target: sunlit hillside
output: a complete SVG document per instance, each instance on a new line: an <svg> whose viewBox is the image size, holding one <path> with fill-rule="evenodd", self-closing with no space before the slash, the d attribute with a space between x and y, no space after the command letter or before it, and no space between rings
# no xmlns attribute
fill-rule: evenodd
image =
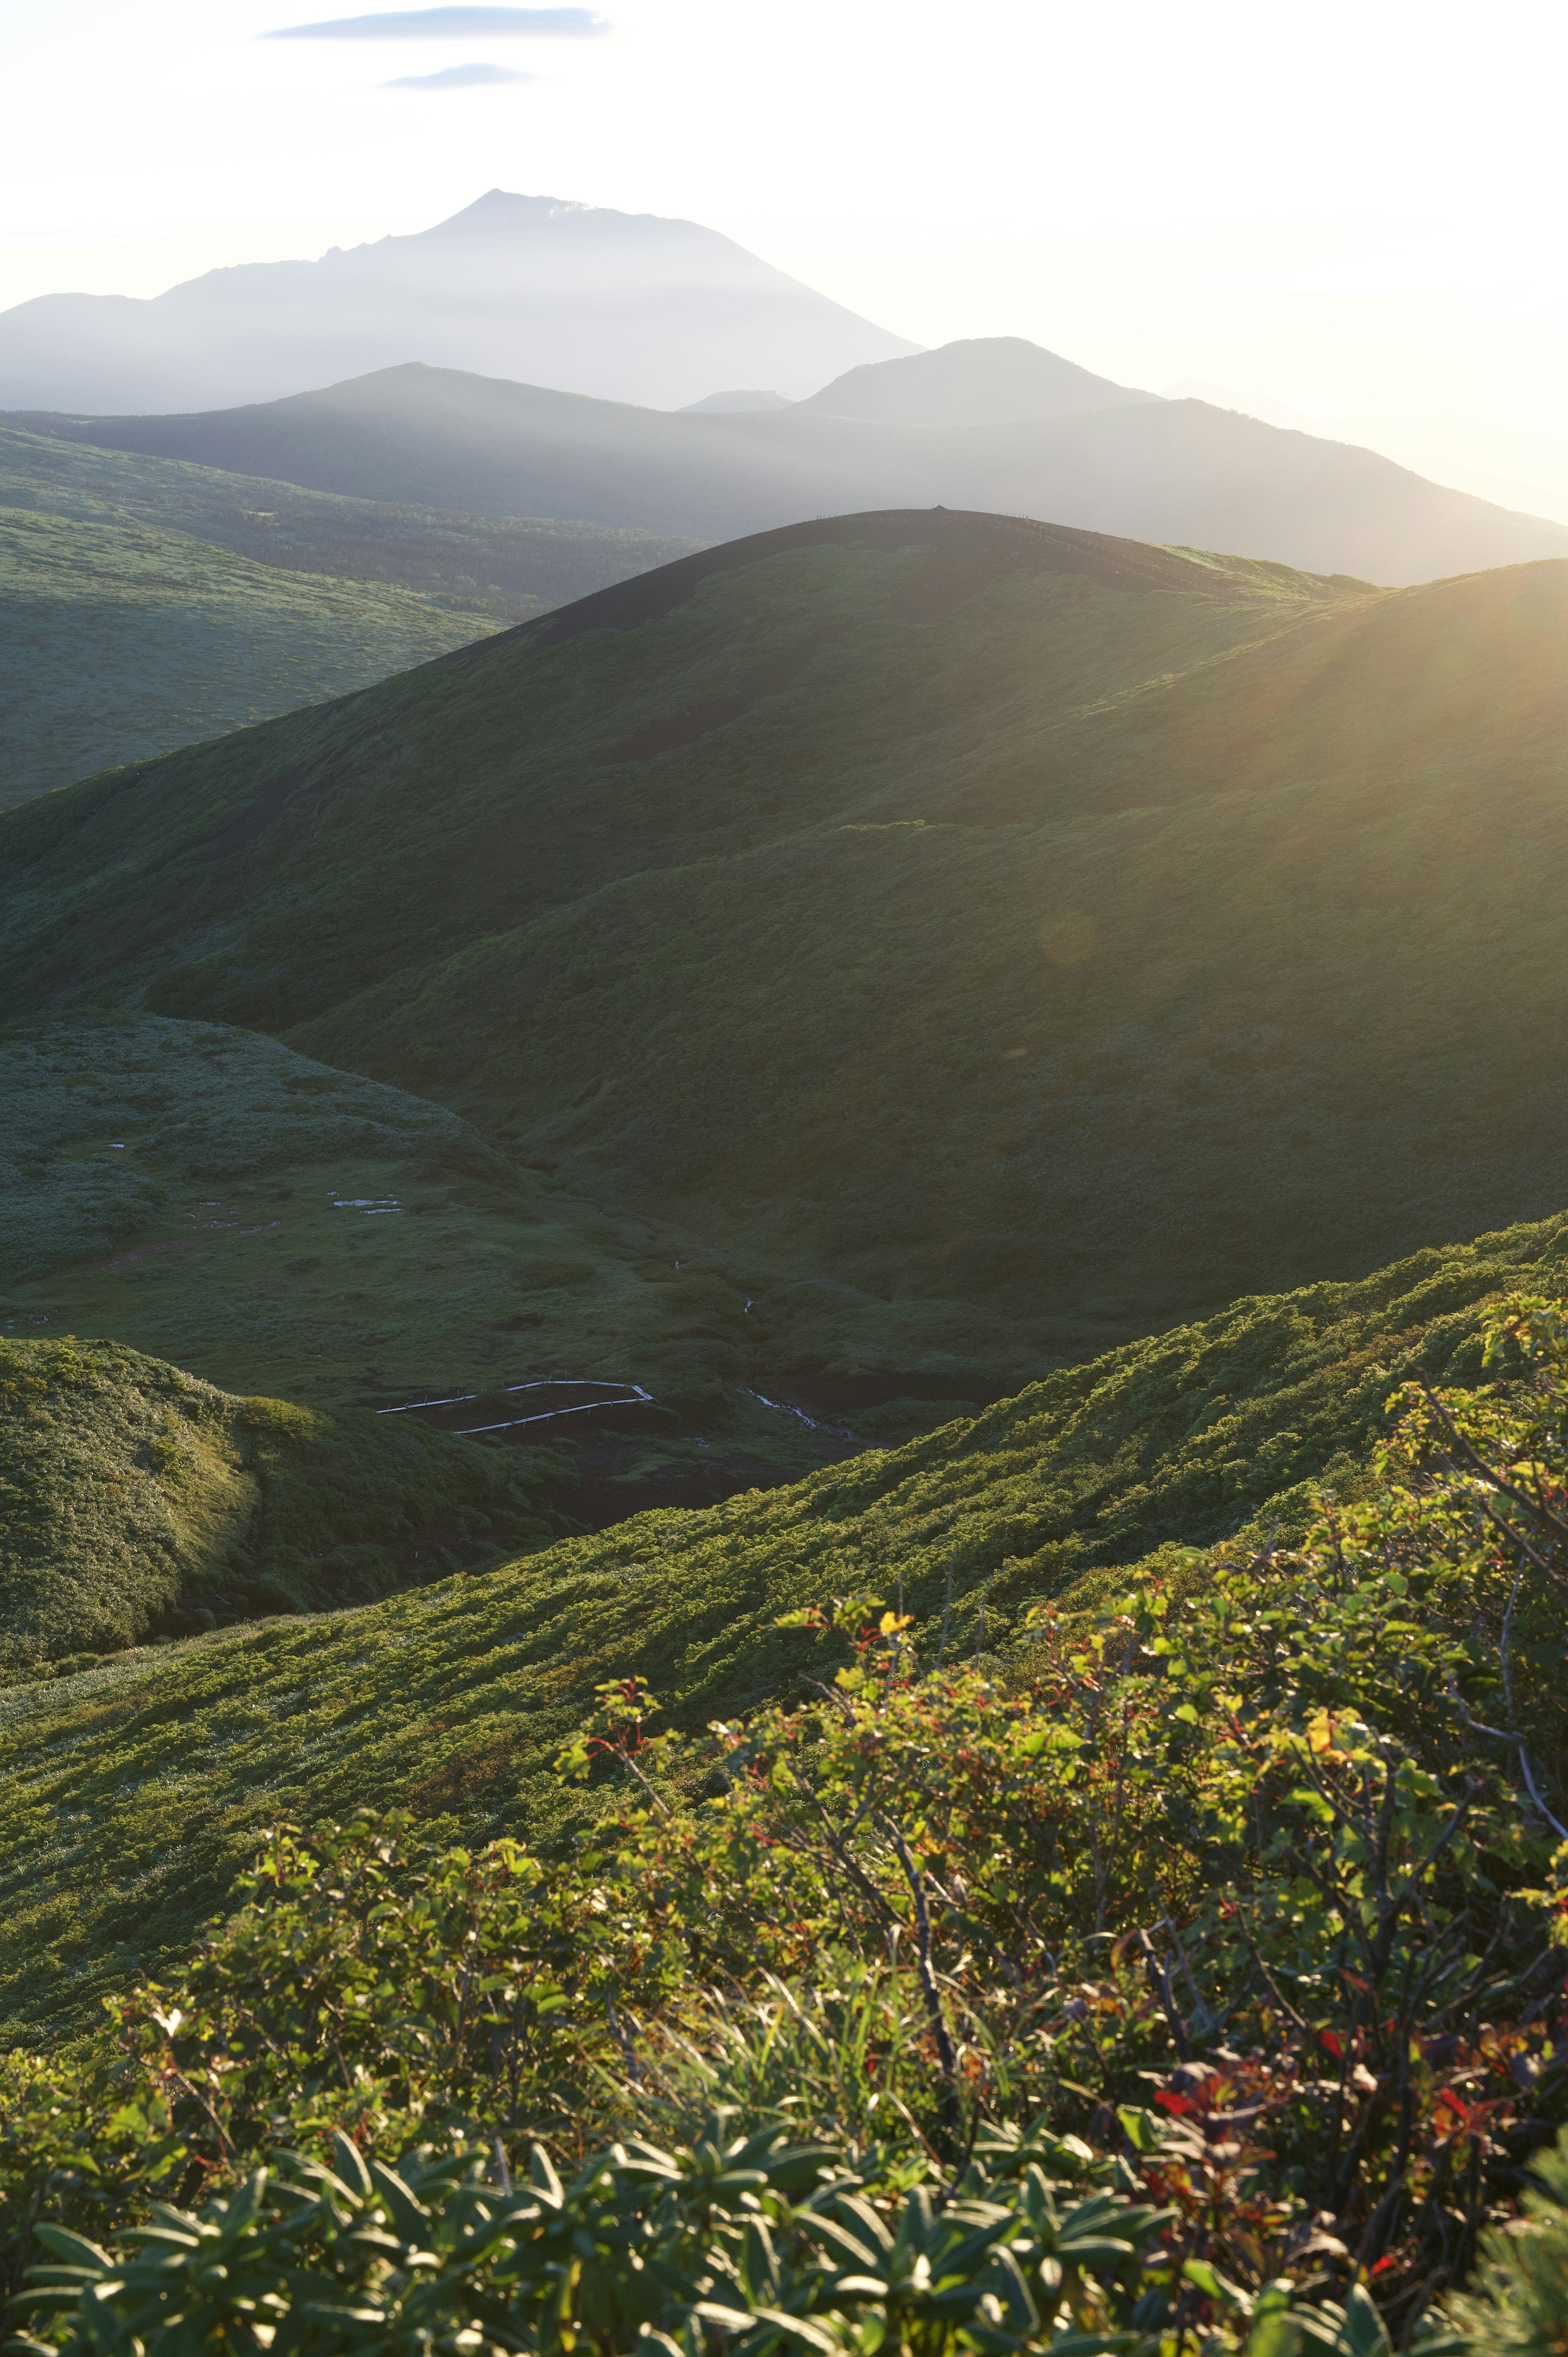
<svg viewBox="0 0 1568 2357"><path fill-rule="evenodd" d="M1553 1206L1567 1146L1554 1092L1568 566L1540 565L1398 593L990 519L894 516L807 527L689 560L370 693L16 812L0 828L0 973L18 1010L112 1000L274 1031L316 1056L459 1109L508 1157L622 1212L677 1222L723 1279L752 1370L924 1371L959 1396L991 1396L1045 1365L1257 1289L1367 1270L1394 1254Z"/></svg>

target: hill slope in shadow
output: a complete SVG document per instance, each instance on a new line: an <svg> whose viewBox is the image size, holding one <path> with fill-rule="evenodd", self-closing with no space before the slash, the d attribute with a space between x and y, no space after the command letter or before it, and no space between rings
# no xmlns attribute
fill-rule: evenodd
<svg viewBox="0 0 1568 2357"><path fill-rule="evenodd" d="M918 1371L969 1396L1248 1291L1366 1269L1422 1243L1547 1211L1562 1195L1568 1135L1555 1053L1565 1014L1568 565L1538 565L1394 593L995 518L925 512L834 519L685 559L341 703L69 791L0 822L0 979L11 1004L40 1011L111 996L256 1028L460 1110L516 1161L544 1164L579 1192L699 1233L737 1305L752 1370Z"/></svg>

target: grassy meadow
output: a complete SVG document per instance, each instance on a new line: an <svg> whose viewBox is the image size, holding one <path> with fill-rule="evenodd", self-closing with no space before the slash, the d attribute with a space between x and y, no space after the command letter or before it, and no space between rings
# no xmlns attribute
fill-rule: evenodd
<svg viewBox="0 0 1568 2357"><path fill-rule="evenodd" d="M638 1351L639 1297L660 1294L678 1252L652 1229L618 1226L533 1172L519 1172L450 1111L359 1076L328 1069L261 1036L224 1027L145 1017L22 1021L0 1035L0 1086L8 1111L0 1153L0 1328L14 1337L66 1331L116 1338L232 1390L278 1394L313 1405L492 1385L521 1371L621 1377L659 1355Z"/></svg>

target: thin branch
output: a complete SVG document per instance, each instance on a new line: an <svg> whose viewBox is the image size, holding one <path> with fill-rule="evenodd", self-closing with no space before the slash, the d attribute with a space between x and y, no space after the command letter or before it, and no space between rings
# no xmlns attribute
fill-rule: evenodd
<svg viewBox="0 0 1568 2357"><path fill-rule="evenodd" d="M1543 1505L1520 1490L1483 1458L1466 1436L1459 1431L1451 1415L1422 1374L1414 1380L1450 1441L1470 1465L1491 1486L1568 1539L1568 1525ZM1568 1587L1561 1575L1548 1570L1548 1575L1560 1586Z"/></svg>
<svg viewBox="0 0 1568 2357"><path fill-rule="evenodd" d="M1568 1832L1543 1801L1537 1787L1524 1736L1517 1731L1498 1729L1483 1724L1473 1717L1459 1694L1451 1671L1446 1690L1467 1729L1505 1743L1517 1749L1525 1782L1537 1810L1561 1840L1568 1841Z"/></svg>
<svg viewBox="0 0 1568 2357"><path fill-rule="evenodd" d="M956 2099L957 2060L931 1962L931 1930L923 1881L902 1833L882 1812L876 1813L877 1829L894 1850L909 1888L915 1906L917 1934L917 1971L937 2046L943 2078L950 2096Z"/></svg>

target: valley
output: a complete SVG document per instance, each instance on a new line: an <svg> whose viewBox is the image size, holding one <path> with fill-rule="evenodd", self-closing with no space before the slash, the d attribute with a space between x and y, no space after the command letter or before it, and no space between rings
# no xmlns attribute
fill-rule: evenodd
<svg viewBox="0 0 1568 2357"><path fill-rule="evenodd" d="M532 1196L603 1206L691 1303L683 1339L652 1351L638 1321L589 1325L532 1372L607 1376L707 1414L782 1371L929 1378L971 1400L1251 1292L1371 1269L1391 1256L1555 1205L1563 1150L1549 1060L1565 566L1532 566L1397 593L995 520L929 513L816 524L681 563L367 692L14 812L0 895L0 977L19 1017L102 1003L269 1032L332 1068L368 1073L469 1121ZM338 1358L389 1388L461 1381L468 1354L392 1353L385 1315L354 1316ZM317 1191L402 1193L392 1171L342 1164ZM148 1303L184 1283L179 1255L120 1281ZM417 1221L360 1225L360 1254L400 1254ZM297 1225L246 1248L319 1254Z"/></svg>
<svg viewBox="0 0 1568 2357"><path fill-rule="evenodd" d="M397 5L310 21L151 1L140 12L21 10L9 26L0 281L0 2321L17 2357L1565 2357L1568 2318L1568 463L1552 398L1568 349L1554 242L1562 30L1536 12L1451 36L1380 14L999 10L932 27L871 9Z"/></svg>

